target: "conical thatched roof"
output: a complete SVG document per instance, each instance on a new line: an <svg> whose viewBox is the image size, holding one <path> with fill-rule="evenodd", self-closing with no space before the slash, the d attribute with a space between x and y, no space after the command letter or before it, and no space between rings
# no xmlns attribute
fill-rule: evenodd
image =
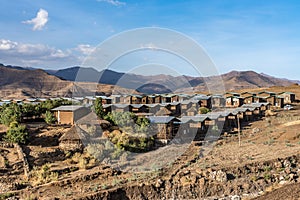
<svg viewBox="0 0 300 200"><path fill-rule="evenodd" d="M82 140L82 137L85 137L81 134L80 133L80 129L78 127L74 126L71 127L71 128L60 137L59 141L75 141Z"/></svg>
<svg viewBox="0 0 300 200"><path fill-rule="evenodd" d="M164 107L162 107L162 109L161 107L159 111L155 113L155 115L160 116L171 115L172 112L166 108Z"/></svg>

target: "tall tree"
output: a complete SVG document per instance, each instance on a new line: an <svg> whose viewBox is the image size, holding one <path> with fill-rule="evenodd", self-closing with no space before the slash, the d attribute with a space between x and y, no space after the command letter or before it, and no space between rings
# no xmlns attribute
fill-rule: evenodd
<svg viewBox="0 0 300 200"><path fill-rule="evenodd" d="M95 102L94 100L94 106L93 104L94 110L96 114L99 118L103 119L105 115L104 110L103 112L102 98L96 98Z"/></svg>

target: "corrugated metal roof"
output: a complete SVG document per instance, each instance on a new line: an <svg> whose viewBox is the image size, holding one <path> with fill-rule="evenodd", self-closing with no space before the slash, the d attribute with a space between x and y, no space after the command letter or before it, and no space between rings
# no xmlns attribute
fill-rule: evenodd
<svg viewBox="0 0 300 200"><path fill-rule="evenodd" d="M170 116L149 116L148 118L150 121L150 123L162 124L166 124L170 122L175 119L179 121L179 120L174 117Z"/></svg>
<svg viewBox="0 0 300 200"><path fill-rule="evenodd" d="M60 106L51 110L55 111L75 111L79 109L84 107L85 106L71 105L68 105L64 106Z"/></svg>

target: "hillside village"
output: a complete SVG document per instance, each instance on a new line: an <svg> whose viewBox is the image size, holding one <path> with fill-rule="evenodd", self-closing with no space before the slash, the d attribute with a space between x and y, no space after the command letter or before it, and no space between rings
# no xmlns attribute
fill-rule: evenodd
<svg viewBox="0 0 300 200"><path fill-rule="evenodd" d="M277 112L291 109L293 105L297 105L298 100L295 93L289 92L273 92L268 91L256 92L228 92L222 95L211 95L197 94L193 95L181 94L127 95L93 96L66 98L56 98L2 99L1 105L42 105L50 111L52 121L47 124L38 116L25 117L21 121L29 132L28 141L20 144L1 141L1 151L6 152L1 169L3 174L9 173L8 179L3 179L6 185L0 185L1 192L16 191L23 188L28 188L29 184L33 186L64 179L64 173L72 174L81 169L93 169L97 166L102 166L102 161L112 164L118 162L123 159L126 152L150 152L168 144L191 142L197 142L206 141L213 141L236 134L241 129L244 138L248 128L266 118L276 119ZM121 124L115 123L114 117L120 119L124 116L134 120L138 126L129 123ZM101 145L107 146L107 138L114 146L111 150L103 149L106 153L100 155L96 154L98 148L102 149ZM7 184L9 180L17 180L19 176L24 176L28 182L19 183ZM95 110L96 102L100 103L102 112L100 119ZM43 170L47 175L38 179L34 173L43 173L37 169ZM98 147L85 141L98 141ZM199 154L195 152L184 154L190 157ZM8 157L11 153L19 156L14 156L15 162ZM106 160L105 155L113 160ZM50 107L46 104L53 101ZM3 125L2 132L7 129ZM129 159L128 154L124 159ZM253 128L255 132L260 131Z"/></svg>

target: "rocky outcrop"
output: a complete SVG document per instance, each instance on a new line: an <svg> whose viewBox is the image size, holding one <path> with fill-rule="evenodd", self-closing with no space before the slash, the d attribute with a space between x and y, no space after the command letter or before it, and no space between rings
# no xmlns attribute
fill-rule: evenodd
<svg viewBox="0 0 300 200"><path fill-rule="evenodd" d="M244 166L220 169L214 169L212 168L203 170L199 169L195 170L184 170L178 173L170 180L159 179L153 182L139 184L128 186L120 187L116 189L112 188L108 190L99 192L81 199L170 199L174 198L179 199L201 199L215 197L227 199L240 199L242 196L253 197L263 193L269 187L275 184L277 185L281 185L300 182L300 167L299 163L300 159L300 154L298 155L284 158L280 158L264 162L259 162L248 164Z"/></svg>

